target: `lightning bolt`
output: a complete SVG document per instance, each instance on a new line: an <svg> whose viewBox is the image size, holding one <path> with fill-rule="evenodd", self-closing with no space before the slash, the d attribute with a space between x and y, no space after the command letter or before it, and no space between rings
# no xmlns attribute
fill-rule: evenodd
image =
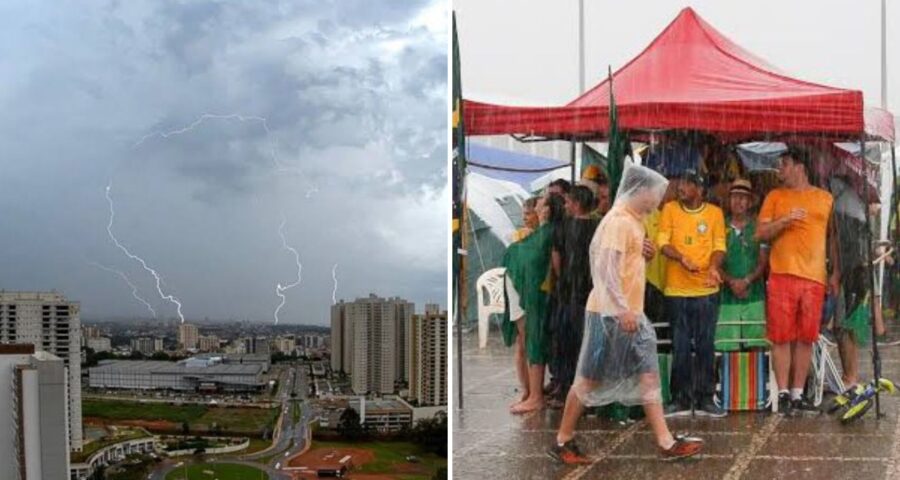
<svg viewBox="0 0 900 480"><path fill-rule="evenodd" d="M271 157L277 171L282 172L289 172L300 173L300 169L293 167L286 167L280 161L277 155L277 142L270 129L266 118L258 116L250 116L239 114L224 114L204 113L193 122L187 126L174 130L166 132L155 132L144 136L137 142L133 145L133 149L139 147L147 140L155 137L165 139L190 132L207 120L237 120L241 122L250 122L259 123L266 133L269 143Z"/></svg>
<svg viewBox="0 0 900 480"><path fill-rule="evenodd" d="M337 263L333 265L332 274L334 283L333 294L332 293L333 304L336 304L336 293L338 286L336 275L336 270L338 265Z"/></svg>
<svg viewBox="0 0 900 480"><path fill-rule="evenodd" d="M125 273L114 268L103 265L95 261L87 260L87 263L111 273L117 274L120 277L131 287L133 297L146 306L155 319L158 315L150 303L138 295L138 289L130 280Z"/></svg>
<svg viewBox="0 0 900 480"><path fill-rule="evenodd" d="M110 213L109 221L107 227L107 231L111 239L122 252L131 259L139 262L145 270L155 278L157 290L161 298L174 304L177 308L177 313L182 324L185 320L182 311L182 305L176 297L164 293L161 287L162 281L159 274L155 270L148 266L146 262L141 258L133 254L124 246L118 241L112 231L115 213L113 201L110 194L111 188L111 182L106 186L105 194L109 205Z"/></svg>
<svg viewBox="0 0 900 480"><path fill-rule="evenodd" d="M276 294L281 298L281 302L274 312L275 325L279 320L278 316L279 312L286 302L286 298L284 292L300 284L301 280L302 266L298 253L295 249L288 245L283 230L286 223L286 219L283 215L282 221L279 228L279 234L282 240L283 248L290 251L294 256L297 267L297 280L289 285L283 286L279 283L276 286Z"/></svg>

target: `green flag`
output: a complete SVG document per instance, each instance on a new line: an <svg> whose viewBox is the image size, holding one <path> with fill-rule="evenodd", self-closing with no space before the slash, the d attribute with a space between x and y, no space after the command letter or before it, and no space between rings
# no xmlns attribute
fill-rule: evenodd
<svg viewBox="0 0 900 480"><path fill-rule="evenodd" d="M609 84L610 98L609 113L610 117L609 136L609 148L607 156L607 166L606 171L610 186L610 201L614 202L615 198L624 169L624 160L626 156L631 156L632 154L630 142L625 133L619 132L617 108L615 102L613 90L613 78L610 67L609 72Z"/></svg>
<svg viewBox="0 0 900 480"><path fill-rule="evenodd" d="M580 172L581 176L583 177L585 171L589 166L593 165L599 168L600 171L605 172L607 171L607 158L586 144L583 144L582 153L581 171Z"/></svg>

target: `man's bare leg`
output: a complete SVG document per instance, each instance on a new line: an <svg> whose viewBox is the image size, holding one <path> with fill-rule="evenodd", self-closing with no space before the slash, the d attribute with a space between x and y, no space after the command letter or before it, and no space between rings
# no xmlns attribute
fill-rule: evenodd
<svg viewBox="0 0 900 480"><path fill-rule="evenodd" d="M643 408L647 422L650 426L654 434L658 446L663 449L669 449L674 443L674 439L666 423L660 397L660 381L658 373L648 373L640 375L639 384L644 401Z"/></svg>
<svg viewBox="0 0 900 480"><path fill-rule="evenodd" d="M557 443L564 444L573 438L577 423L584 410L584 405L577 396L576 389L583 389L587 391L593 390L598 384L576 379L575 383L569 390L567 396L559 429L557 435Z"/></svg>
<svg viewBox="0 0 900 480"><path fill-rule="evenodd" d="M525 330L524 328L525 318L523 317L516 322L518 334L516 340L514 359L515 364L522 394L519 399L509 406L511 409L517 405L525 401L529 395L529 383L528 368L525 349Z"/></svg>
<svg viewBox="0 0 900 480"><path fill-rule="evenodd" d="M543 389L545 366L542 364L534 364L529 366L528 370L529 384L529 390L530 394L526 400L514 406L510 412L519 414L526 413L542 408L544 404Z"/></svg>
<svg viewBox="0 0 900 480"><path fill-rule="evenodd" d="M857 383L859 379L859 365L858 346L854 335L848 331L844 331L839 334L838 343L838 349L841 361L843 373L842 378L844 384L846 388Z"/></svg>
<svg viewBox="0 0 900 480"><path fill-rule="evenodd" d="M791 368L791 381L790 385L792 389L804 388L812 356L812 344L807 342L799 341L794 342L793 353ZM776 378L778 372L776 370Z"/></svg>
<svg viewBox="0 0 900 480"><path fill-rule="evenodd" d="M788 389L789 380L789 376L791 369L791 362L792 358L791 353L791 342L784 342L786 343L773 344L771 348L773 364L773 368L775 375L777 386L779 390L784 390Z"/></svg>

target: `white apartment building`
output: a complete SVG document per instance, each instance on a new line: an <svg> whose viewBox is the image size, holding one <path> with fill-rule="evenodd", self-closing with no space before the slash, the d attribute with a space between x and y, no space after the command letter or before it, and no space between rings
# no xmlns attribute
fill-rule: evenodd
<svg viewBox="0 0 900 480"><path fill-rule="evenodd" d="M179 324L178 335L178 344L184 349L196 349L198 346L198 341L199 333L198 328L193 324Z"/></svg>
<svg viewBox="0 0 900 480"><path fill-rule="evenodd" d="M81 396L81 341L80 306L79 302L70 302L61 294L54 292L18 292L0 291L0 343L31 344L35 346L36 351L47 352L61 359L68 371L68 398L69 446L76 451L81 451L83 443Z"/></svg>
<svg viewBox="0 0 900 480"><path fill-rule="evenodd" d="M394 393L396 381L407 381L408 343L408 332L414 307L412 303L396 297L384 299L371 293L367 298L359 298L352 302L341 302L332 306L332 369L350 374L353 392L358 394L373 393Z"/></svg>
<svg viewBox="0 0 900 480"><path fill-rule="evenodd" d="M448 388L447 369L447 338L448 328L446 311L440 312L438 305L426 305L426 314L414 316L410 330L409 341L411 346L409 356L409 382L410 400L417 402L419 406L438 406L447 405Z"/></svg>
<svg viewBox="0 0 900 480"><path fill-rule="evenodd" d="M0 409L3 413L0 418L0 476L4 479L37 480L64 480L69 478L69 467L70 457L67 412L67 371L62 359L46 352L36 351L33 344L1 344L0 349Z"/></svg>

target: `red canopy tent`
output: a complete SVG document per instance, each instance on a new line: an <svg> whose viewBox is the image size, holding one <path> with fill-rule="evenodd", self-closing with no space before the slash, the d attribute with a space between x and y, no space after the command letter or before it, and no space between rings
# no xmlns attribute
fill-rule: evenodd
<svg viewBox="0 0 900 480"><path fill-rule="evenodd" d="M685 8L643 52L613 74L620 129L642 131L677 129L699 131L734 140L768 134L813 134L841 139L858 139L864 128L863 96L861 91L830 87L793 78L732 42L697 15L691 8ZM521 134L550 138L579 139L601 139L608 128L609 85L606 80L566 105L553 107L513 107L466 101L464 111L467 135Z"/></svg>

